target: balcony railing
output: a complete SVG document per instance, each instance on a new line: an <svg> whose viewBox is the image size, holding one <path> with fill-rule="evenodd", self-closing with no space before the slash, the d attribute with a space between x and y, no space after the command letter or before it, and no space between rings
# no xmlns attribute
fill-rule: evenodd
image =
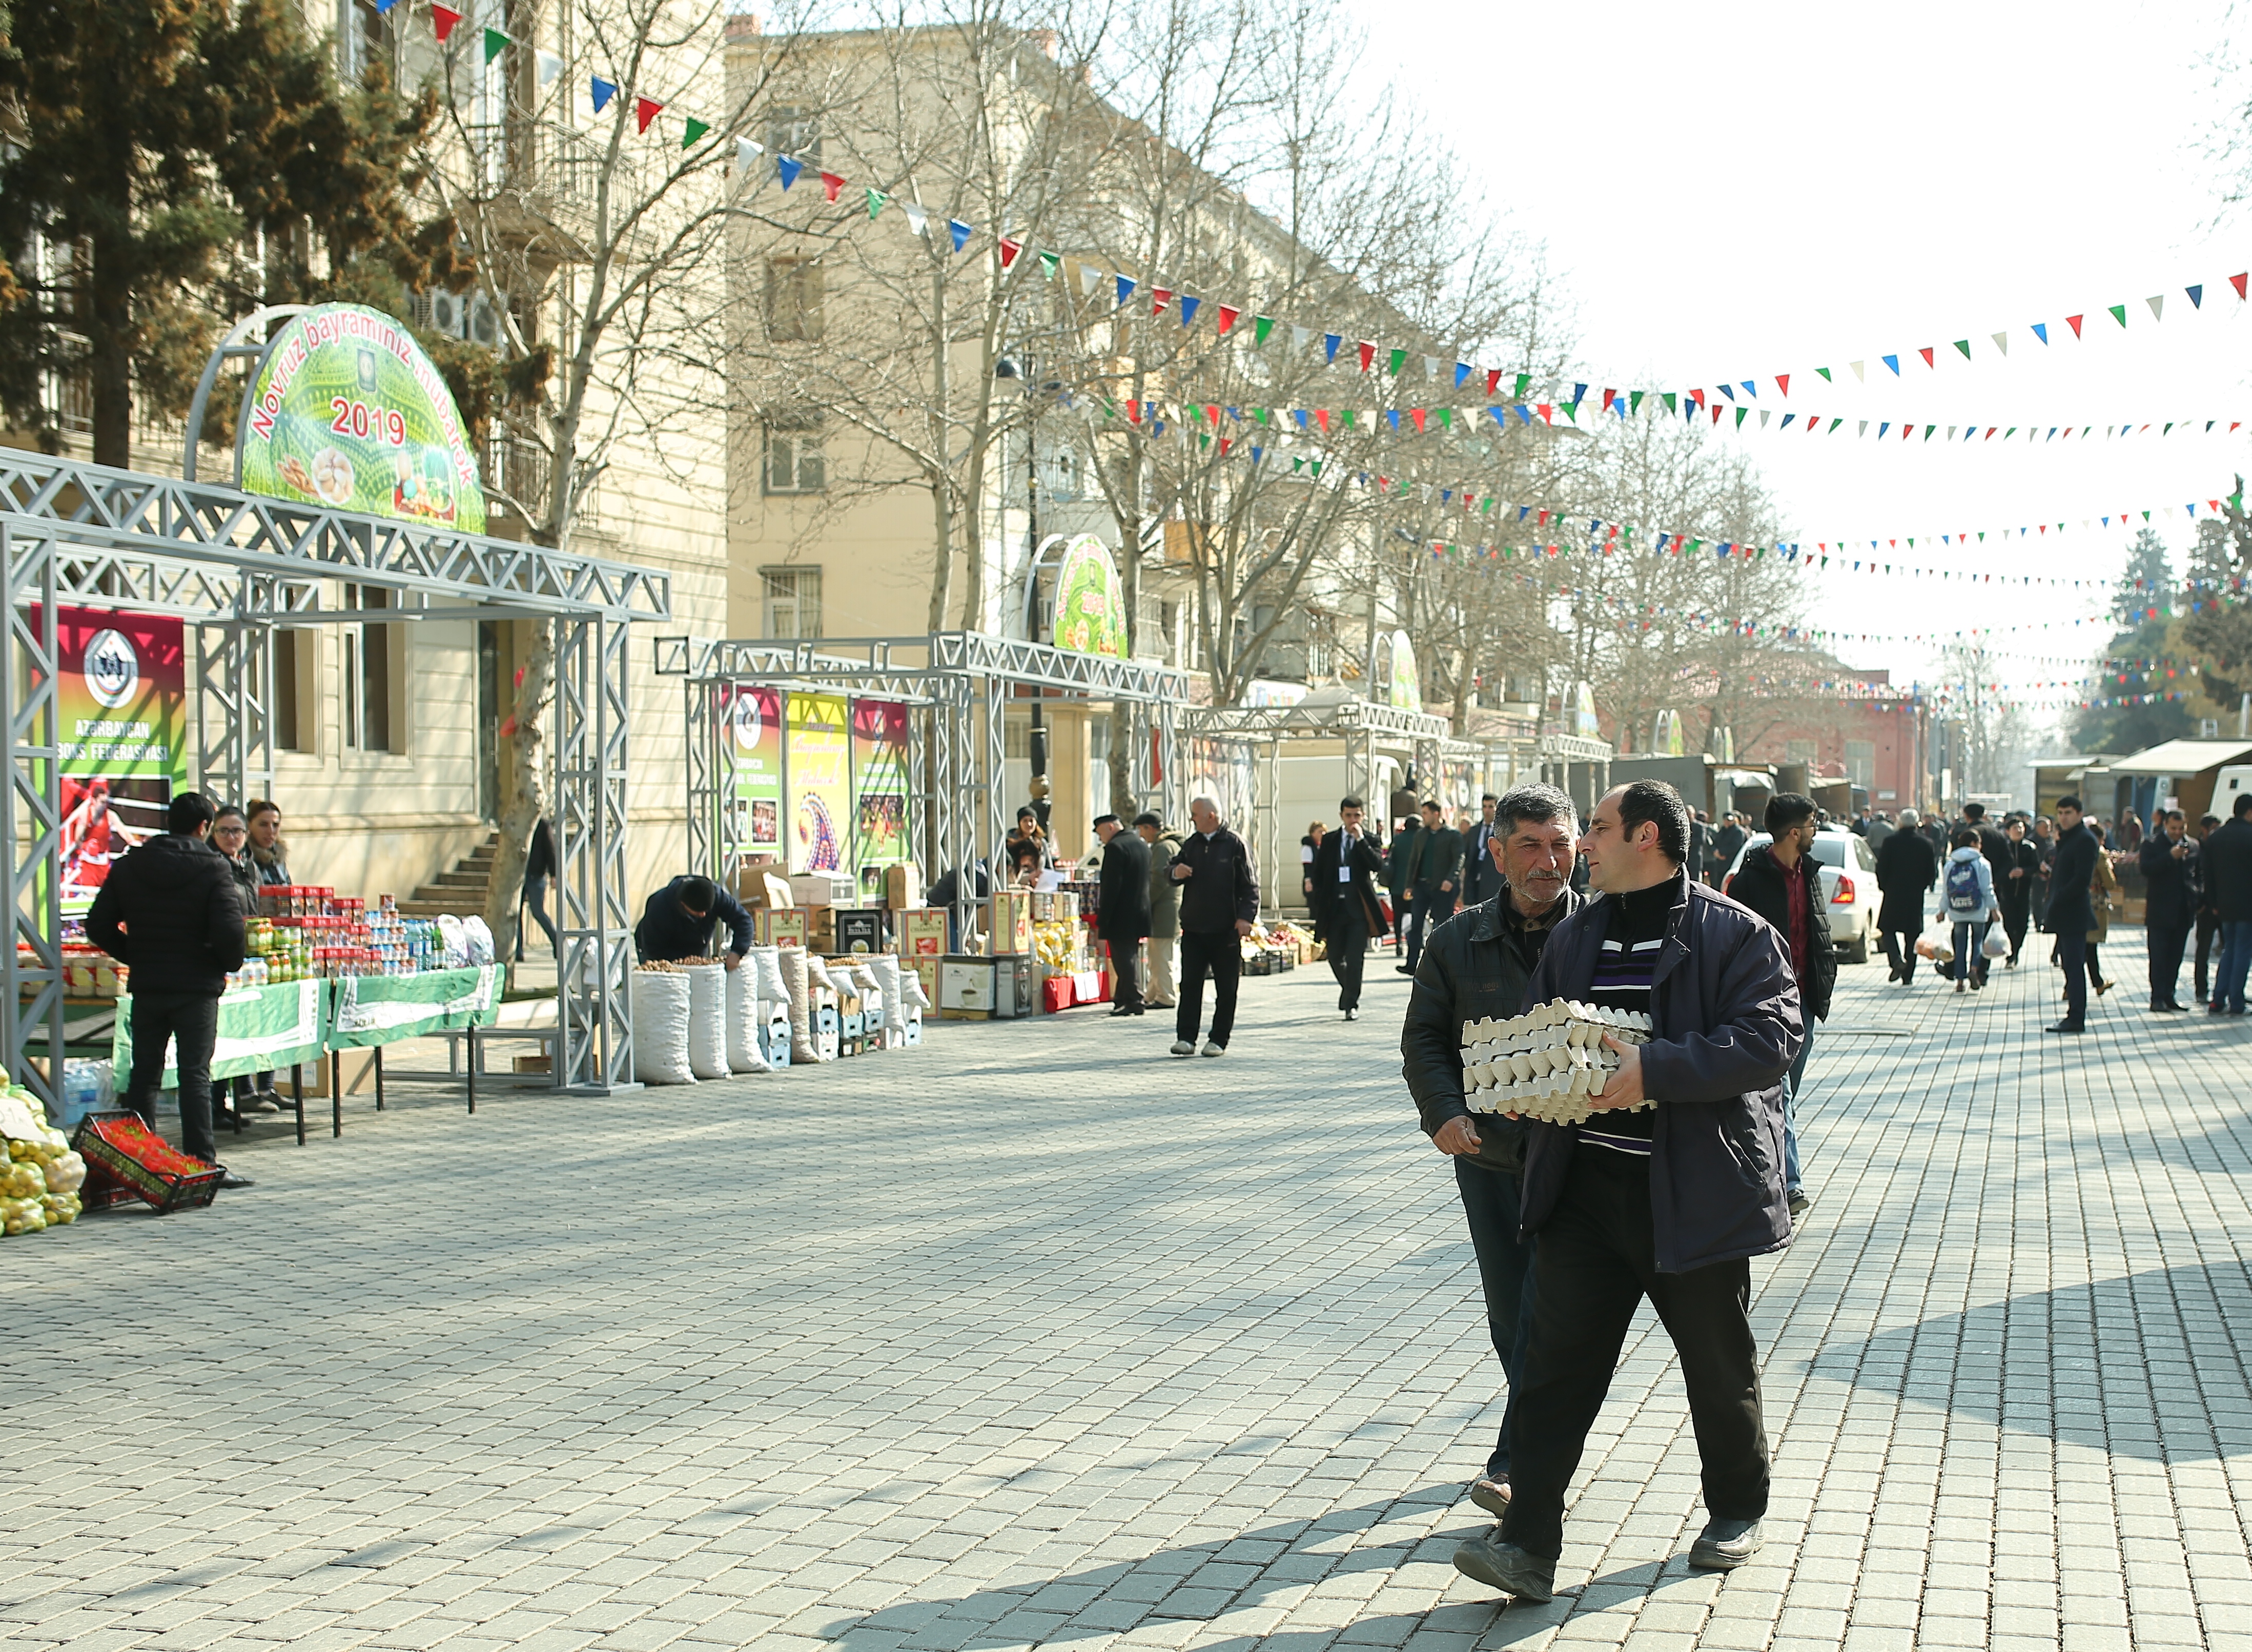
<svg viewBox="0 0 2252 1652"><path fill-rule="evenodd" d="M542 243L552 259L568 261L584 255L585 248L601 237L600 198L607 171L610 224L641 202L660 178L630 143L610 156L608 135L594 136L556 122L526 118L467 128L470 159L485 212L502 238L519 245Z"/></svg>

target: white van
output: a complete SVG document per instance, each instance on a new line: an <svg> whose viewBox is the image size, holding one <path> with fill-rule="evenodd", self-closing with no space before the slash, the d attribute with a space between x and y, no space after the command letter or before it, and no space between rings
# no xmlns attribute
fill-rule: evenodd
<svg viewBox="0 0 2252 1652"><path fill-rule="evenodd" d="M2206 812L2225 822L2232 819L2237 798L2252 791L2252 764L2224 766L2217 771L2213 798Z"/></svg>

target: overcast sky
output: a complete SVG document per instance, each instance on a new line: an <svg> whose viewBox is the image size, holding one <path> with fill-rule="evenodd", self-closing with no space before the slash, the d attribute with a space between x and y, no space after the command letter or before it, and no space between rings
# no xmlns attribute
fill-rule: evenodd
<svg viewBox="0 0 2252 1652"><path fill-rule="evenodd" d="M1730 436L1754 453L1797 540L1859 541L1918 538L1916 560L1987 572L2106 578L2123 560L2127 534L2081 529L2081 519L2151 509L2177 548L2193 533L2182 504L2227 493L2252 454L2252 318L2226 278L2252 268L2245 218L2221 209L2228 172L2210 153L2231 100L2207 59L2221 47L2227 6L2214 0L2117 4L1685 5L1636 0L1567 7L1431 0L1414 7L1367 7L1376 55L1478 169L1511 227L1543 241L1570 293L1590 381L1680 388L1756 379L1759 407L1849 419L1838 436L1777 431ZM2037 657L2101 650L2103 629L2069 624L2103 608L2100 594L1851 575L1838 564L1808 579L1810 620L1835 631L1915 633L1973 624L2052 627L1994 637L2019 683L2075 674ZM1852 438L1861 418L1977 426L2097 424L2096 441L1875 443ZM2244 420L2238 435L2101 439L2106 422ZM1852 664L1928 676L1928 643L1841 644ZM1937 546L1937 534L1984 528L1991 537L1966 552ZM1995 531L2047 519L2050 533L2001 546ZM2128 304L2123 331L2104 310ZM2063 322L2084 314L2082 342ZM2204 284L2202 310L2183 289ZM1878 359L1901 356L1897 380ZM1936 345L1936 370L1915 352Z"/></svg>

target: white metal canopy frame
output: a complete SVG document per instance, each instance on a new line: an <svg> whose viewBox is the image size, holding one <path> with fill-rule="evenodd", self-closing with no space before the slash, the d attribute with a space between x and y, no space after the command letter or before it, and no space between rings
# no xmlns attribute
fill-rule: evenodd
<svg viewBox="0 0 2252 1652"><path fill-rule="evenodd" d="M1005 708L1019 687L1087 701L1123 701L1134 708L1130 784L1136 797L1171 819L1177 816L1180 717L1189 694L1186 673L1150 661L1076 653L1041 644L969 631L915 637L787 641L658 637L656 672L685 679L689 758L687 777L691 863L733 882L749 850L733 829L734 753L719 714L731 687L752 686L903 701L911 705L910 781L926 867L933 874L970 867L984 854L997 854L1013 819L1004 790ZM976 902L973 878L957 878L956 915L966 921Z"/></svg>
<svg viewBox="0 0 2252 1652"><path fill-rule="evenodd" d="M383 622L531 619L553 625L557 664L553 743L560 938L558 1086L599 1091L632 1085L631 927L625 874L630 628L635 621L671 618L670 576L662 572L553 549L244 494L236 490L0 449L0 559L4 559L5 620L0 623L0 721L8 739L9 780L0 797L13 943L1 953L0 1049L15 1079L53 1099L65 1045L60 942L61 832L57 605L179 616L198 635L197 728L199 784L238 801L271 793L275 772L271 704L274 630L368 622L371 610L323 606L323 581L337 580L393 593ZM26 1058L44 1042L48 1065L44 1075Z"/></svg>

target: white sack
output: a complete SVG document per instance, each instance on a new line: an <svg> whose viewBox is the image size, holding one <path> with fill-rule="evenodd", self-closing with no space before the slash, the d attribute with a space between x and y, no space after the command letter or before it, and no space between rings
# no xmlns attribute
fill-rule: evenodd
<svg viewBox="0 0 2252 1652"><path fill-rule="evenodd" d="M767 1018L767 1007L758 997L756 971L748 958L736 971L726 973L726 1041L728 1068L734 1073L766 1072L772 1070L761 1049L760 1032Z"/></svg>
<svg viewBox="0 0 2252 1652"><path fill-rule="evenodd" d="M727 972L721 964L693 965L685 972L692 989L688 1049L691 1068L699 1080L723 1079L730 1075L727 1030Z"/></svg>
<svg viewBox="0 0 2252 1652"><path fill-rule="evenodd" d="M692 993L690 979L683 973L636 970L631 973L630 1000L634 1020L636 1077L643 1083L655 1084L693 1084L697 1080L688 1056Z"/></svg>

